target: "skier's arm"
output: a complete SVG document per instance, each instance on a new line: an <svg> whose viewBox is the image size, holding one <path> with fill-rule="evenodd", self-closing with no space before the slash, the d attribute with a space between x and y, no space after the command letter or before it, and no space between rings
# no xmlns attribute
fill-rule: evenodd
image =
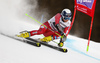
<svg viewBox="0 0 100 63"><path fill-rule="evenodd" d="M58 46L62 47L64 43L65 42L67 37L66 37L66 33L69 27L64 28L64 31L62 30L62 28L59 28L60 30L59 31L60 31L62 37L60 38L60 42L59 43ZM62 31L61 30L62 30Z"/></svg>
<svg viewBox="0 0 100 63"><path fill-rule="evenodd" d="M57 23L56 28L57 28L59 33L60 33L62 37L61 38L61 42L64 42L63 38L66 38L66 34L65 35L64 30L66 32L67 28L66 27L63 31L63 28L58 24Z"/></svg>
<svg viewBox="0 0 100 63"><path fill-rule="evenodd" d="M59 23L61 16L61 14L59 12L57 15L56 13L55 19L55 23L53 23L57 29L60 34L63 35L64 33L62 28Z"/></svg>
<svg viewBox="0 0 100 63"><path fill-rule="evenodd" d="M61 18L61 14L59 12L57 15L56 13L55 20L55 25L59 24L60 18Z"/></svg>
<svg viewBox="0 0 100 63"><path fill-rule="evenodd" d="M57 23L56 27L59 33L62 35L64 34L62 27L58 24Z"/></svg>

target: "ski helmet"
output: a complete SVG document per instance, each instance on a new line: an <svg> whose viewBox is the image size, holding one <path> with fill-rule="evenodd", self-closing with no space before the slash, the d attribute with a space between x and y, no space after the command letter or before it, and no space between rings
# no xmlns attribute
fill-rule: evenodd
<svg viewBox="0 0 100 63"><path fill-rule="evenodd" d="M64 9L61 13L63 19L66 20L70 20L72 15L71 11L68 9Z"/></svg>

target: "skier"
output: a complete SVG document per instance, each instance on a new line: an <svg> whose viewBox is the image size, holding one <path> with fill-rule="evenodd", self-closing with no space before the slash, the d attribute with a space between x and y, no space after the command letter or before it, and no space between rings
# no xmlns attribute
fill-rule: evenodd
<svg viewBox="0 0 100 63"><path fill-rule="evenodd" d="M70 28L71 22L70 20L72 15L70 14L72 14L70 10L68 9L64 9L62 12L57 14L49 20L47 22L43 23L44 24L40 26L39 30L27 31L23 32L18 36L25 38L31 37L31 36L43 34L45 37L40 39L40 41L47 42L51 41L55 39L59 39L60 38L60 42L59 42L58 46L62 47L64 43L64 42L66 39L66 34L68 30L69 26ZM63 36L61 37L59 36Z"/></svg>

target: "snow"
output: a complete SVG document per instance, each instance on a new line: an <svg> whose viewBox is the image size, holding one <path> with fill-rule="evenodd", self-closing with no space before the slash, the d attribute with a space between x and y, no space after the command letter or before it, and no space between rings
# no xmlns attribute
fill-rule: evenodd
<svg viewBox="0 0 100 63"><path fill-rule="evenodd" d="M69 35L68 36L64 46L65 47L68 49L68 52L66 53L61 52L48 47L42 45L41 47L37 47L21 42L11 38L5 36L0 34L0 63L100 63L100 43L95 43L97 42L90 41L90 45L89 50L87 53L86 51L88 40L87 40L73 36ZM12 0L8 1L4 0L0 0L0 8L1 6L0 15L0 33L3 33L8 35L13 36L16 34L17 34L21 31L28 30L28 31L38 29L40 25L32 20L32 19L29 18L25 15L23 15L25 17L18 18L18 15L17 15L15 10L19 9L18 7L19 7L21 6L17 6L18 4L19 5L21 1L19 0L15 1L17 0ZM40 35L35 35L37 36L33 36L33 38L42 38L42 36ZM52 42L50 42L50 44L56 45L58 45ZM16 6L17 8L18 9L14 8L15 6ZM25 11L22 13L25 14L23 13L27 11ZM57 42L59 41L57 40L56 40ZM25 0L21 0L23 1Z"/></svg>
<svg viewBox="0 0 100 63"><path fill-rule="evenodd" d="M52 63L50 62L55 63L55 62L58 63L62 63L60 62L67 63L65 62L71 63L75 63L73 62L78 63L100 63L100 58L99 60L100 56L100 53L99 55L100 50L99 50L100 47L99 44L96 44L91 42L91 44L95 45L95 46L96 48L93 47L91 45L90 49L91 48L87 54L86 51L84 53L83 50L80 49L83 47L76 49L78 48L73 47L76 45L75 43L72 43L74 46L70 46L70 48L68 45L72 45L70 44L67 42L66 42L67 44L67 46L66 46L68 50L68 52L66 53L60 52L56 50L50 48L42 45L43 46L39 47L32 46L28 44L18 41L2 35L0 35L1 39L0 37L0 63ZM82 44L86 44L84 43L80 43L80 45ZM99 47L98 49L96 49L98 47ZM95 48L96 51L94 51ZM68 40L70 39L69 37Z"/></svg>

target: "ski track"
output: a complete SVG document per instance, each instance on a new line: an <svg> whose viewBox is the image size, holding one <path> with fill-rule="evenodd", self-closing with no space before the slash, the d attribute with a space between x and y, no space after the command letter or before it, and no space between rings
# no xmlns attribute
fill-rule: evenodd
<svg viewBox="0 0 100 63"><path fill-rule="evenodd" d="M74 51L79 53L80 54L87 56L96 60L100 61L100 58L97 58L87 54L86 52L81 51L74 46L74 45L72 44L77 42L77 40L69 39L68 38L65 42L69 44L64 45Z"/></svg>

